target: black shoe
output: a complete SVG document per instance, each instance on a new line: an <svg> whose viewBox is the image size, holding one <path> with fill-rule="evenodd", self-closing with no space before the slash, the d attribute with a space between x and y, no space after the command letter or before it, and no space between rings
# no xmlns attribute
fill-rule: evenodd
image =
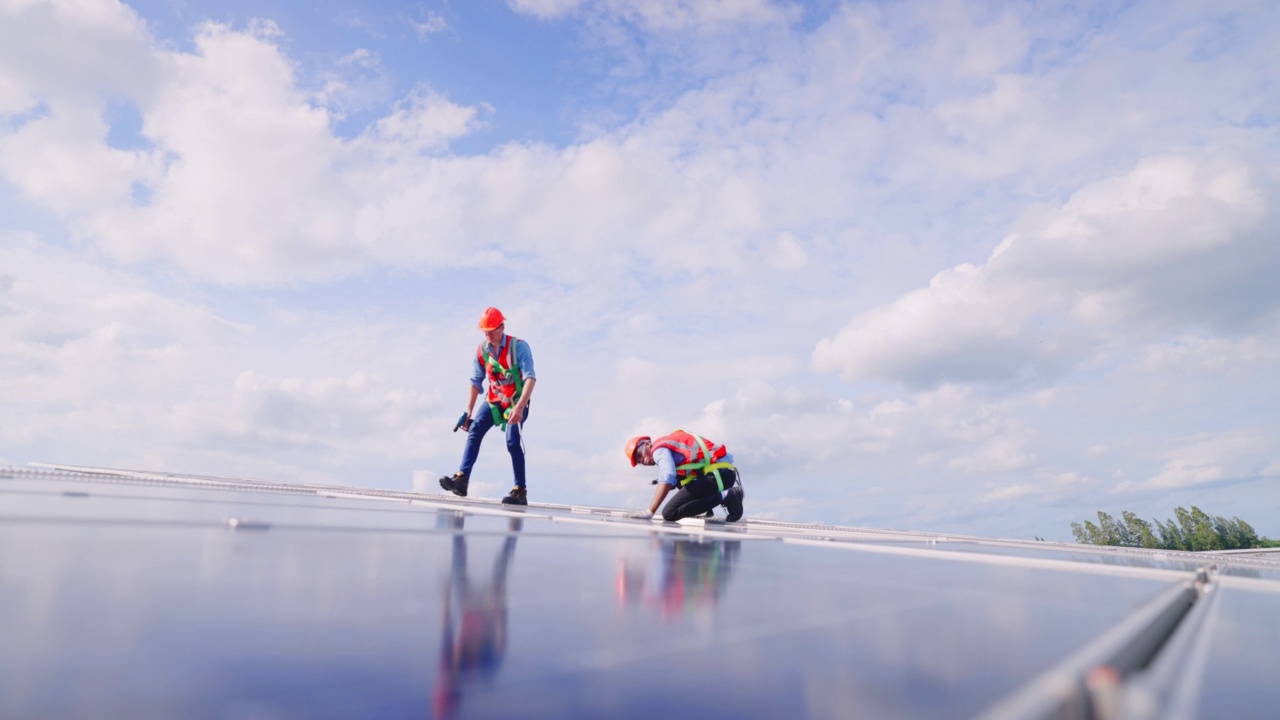
<svg viewBox="0 0 1280 720"><path fill-rule="evenodd" d="M469 483L469 477L460 471L451 476L446 476L439 479L439 483L442 488L461 497L466 497Z"/></svg>
<svg viewBox="0 0 1280 720"><path fill-rule="evenodd" d="M743 516L743 502L744 492L740 484L734 484L728 491L723 503L728 512L725 522L736 522Z"/></svg>
<svg viewBox="0 0 1280 720"><path fill-rule="evenodd" d="M504 504L527 506L527 493L526 488L517 486L505 497L500 501Z"/></svg>

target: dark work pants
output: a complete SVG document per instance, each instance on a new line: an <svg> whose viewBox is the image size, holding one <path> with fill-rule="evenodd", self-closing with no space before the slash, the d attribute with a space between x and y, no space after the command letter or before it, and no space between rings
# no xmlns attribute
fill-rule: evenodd
<svg viewBox="0 0 1280 720"><path fill-rule="evenodd" d="M481 404L480 409L473 414L463 455L460 471L469 476L477 460L481 443L486 433L495 426L489 404L486 402ZM529 406L526 404L520 423L508 422L506 429L506 446L511 456L515 485L522 488L526 487L525 470L525 455L522 439L522 425L529 415Z"/></svg>
<svg viewBox="0 0 1280 720"><path fill-rule="evenodd" d="M706 474L698 477L679 489L666 503L662 510L662 518L669 522L684 518L702 515L713 508L722 504L722 499L714 474ZM721 469L720 475L726 490L737 482L737 473L731 469Z"/></svg>

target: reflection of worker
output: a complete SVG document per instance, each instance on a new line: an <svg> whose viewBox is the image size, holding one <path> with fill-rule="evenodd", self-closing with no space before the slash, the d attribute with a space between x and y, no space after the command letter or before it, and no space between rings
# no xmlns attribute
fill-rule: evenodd
<svg viewBox="0 0 1280 720"><path fill-rule="evenodd" d="M471 472L476 462L484 435L495 426L505 430L507 448L511 456L515 487L502 501L506 504L527 505L525 462L522 427L528 415L528 405L536 380L531 352L526 342L505 334L505 318L498 309L491 307L483 311L478 328L485 333L486 340L478 347L472 370L470 393L467 408L455 427L468 430L467 438L460 470L453 475L440 478L441 487L460 496L466 497ZM486 403L472 416L473 409L486 379L488 384Z"/></svg>
<svg viewBox="0 0 1280 720"><path fill-rule="evenodd" d="M684 518L710 514L714 507L724 505L728 512L726 520L734 523L743 515L743 489L733 459L724 446L682 430L676 430L670 434L653 440L648 436L637 436L628 441L625 452L633 467L638 464L659 467L658 487L648 510L632 513L631 517L647 519L653 516L670 490L679 487L678 492L666 504L662 512L663 519L669 522Z"/></svg>
<svg viewBox="0 0 1280 720"><path fill-rule="evenodd" d="M467 541L463 530L463 515L451 513L441 518L454 530L451 569L445 588L441 650L439 668L433 698L433 716L437 718L451 717L459 706L465 685L476 680L492 680L504 658L507 642L507 604L506 581L522 520L518 518L510 520L509 532L494 562L488 585L472 585L467 570Z"/></svg>
<svg viewBox="0 0 1280 720"><path fill-rule="evenodd" d="M619 603L625 605L645 604L657 606L664 617L673 618L679 615L714 606L723 594L740 549L740 541L716 541L712 542L684 539L675 540L663 539L656 542L661 558L660 566L647 568L641 565L624 562L620 568L616 587Z"/></svg>

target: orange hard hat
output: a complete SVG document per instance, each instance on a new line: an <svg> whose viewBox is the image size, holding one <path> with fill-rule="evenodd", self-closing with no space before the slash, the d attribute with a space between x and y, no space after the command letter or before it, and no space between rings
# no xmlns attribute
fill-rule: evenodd
<svg viewBox="0 0 1280 720"><path fill-rule="evenodd" d="M640 443L645 442L651 442L651 438L648 436L637 436L630 439L625 446L625 451L628 459L633 467L636 465L635 451Z"/></svg>
<svg viewBox="0 0 1280 720"><path fill-rule="evenodd" d="M505 319L501 312L496 308L492 307L488 307L483 312L478 326L480 330L485 331L493 330L500 326L504 323Z"/></svg>

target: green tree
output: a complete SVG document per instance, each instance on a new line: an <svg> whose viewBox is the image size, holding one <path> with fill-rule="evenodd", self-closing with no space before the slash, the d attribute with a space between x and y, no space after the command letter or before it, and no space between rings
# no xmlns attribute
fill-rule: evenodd
<svg viewBox="0 0 1280 720"><path fill-rule="evenodd" d="M1152 548L1185 551L1197 551L1270 547L1280 547L1280 543L1258 535L1251 525L1237 517L1212 516L1195 506L1188 509L1181 507L1174 508L1174 517L1162 522L1158 519L1148 522L1129 511L1122 511L1120 521L1103 511L1097 511L1098 522L1071 523L1072 533L1078 543L1087 544Z"/></svg>
<svg viewBox="0 0 1280 720"><path fill-rule="evenodd" d="M1149 548L1160 548L1160 541L1156 538L1150 523L1138 517L1132 511L1122 511L1122 516L1126 530L1126 538L1130 541L1125 544L1131 546Z"/></svg>
<svg viewBox="0 0 1280 720"><path fill-rule="evenodd" d="M1160 537L1159 547L1163 549L1174 550L1188 550L1189 548L1177 524L1171 519L1163 523L1158 520L1155 521L1156 527Z"/></svg>
<svg viewBox="0 0 1280 720"><path fill-rule="evenodd" d="M1104 540L1100 529L1090 521L1086 520L1082 525L1079 523L1072 523L1072 529L1077 541L1082 544L1107 544Z"/></svg>
<svg viewBox="0 0 1280 720"><path fill-rule="evenodd" d="M1124 544L1120 531L1119 526L1113 517L1103 511L1098 511L1099 526L1103 542L1099 544L1118 546Z"/></svg>
<svg viewBox="0 0 1280 720"><path fill-rule="evenodd" d="M1218 550L1223 549L1222 541L1214 528L1212 518L1196 506L1192 506L1190 512L1181 507L1175 508L1175 516L1178 521L1182 535L1186 541L1189 550L1195 551Z"/></svg>

